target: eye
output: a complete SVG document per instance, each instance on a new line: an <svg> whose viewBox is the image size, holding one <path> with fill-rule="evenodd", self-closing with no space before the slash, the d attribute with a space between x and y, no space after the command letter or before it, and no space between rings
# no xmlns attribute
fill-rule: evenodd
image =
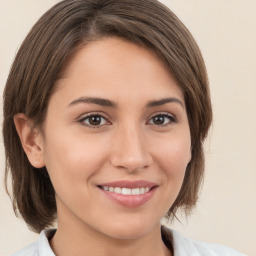
<svg viewBox="0 0 256 256"><path fill-rule="evenodd" d="M165 126L170 124L178 122L177 121L176 119L173 115L166 113L161 114L163 113L153 116L149 121L149 124L160 126Z"/></svg>
<svg viewBox="0 0 256 256"><path fill-rule="evenodd" d="M99 128L104 125L109 123L106 118L99 114L90 114L86 116L85 116L78 121L83 125L88 126L94 128Z"/></svg>

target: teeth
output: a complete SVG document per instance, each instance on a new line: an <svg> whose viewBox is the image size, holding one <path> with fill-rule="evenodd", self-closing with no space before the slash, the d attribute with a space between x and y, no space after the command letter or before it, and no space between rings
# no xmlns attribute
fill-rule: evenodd
<svg viewBox="0 0 256 256"><path fill-rule="evenodd" d="M139 195L140 193L140 189L139 188L136 188L132 189L131 193L132 191L132 195Z"/></svg>
<svg viewBox="0 0 256 256"><path fill-rule="evenodd" d="M139 191L140 194L144 194L145 192L145 188L140 188Z"/></svg>
<svg viewBox="0 0 256 256"><path fill-rule="evenodd" d="M132 189L126 188L122 188L122 192L120 192L124 195L131 195L132 193Z"/></svg>
<svg viewBox="0 0 256 256"><path fill-rule="evenodd" d="M122 194L120 193L122 193L122 189L119 187L115 187L114 189L114 193Z"/></svg>
<svg viewBox="0 0 256 256"><path fill-rule="evenodd" d="M118 194L129 195L138 195L147 193L150 189L149 187L136 188L130 189L132 188L125 188L115 187L111 187L103 186L102 189L106 191L113 192Z"/></svg>

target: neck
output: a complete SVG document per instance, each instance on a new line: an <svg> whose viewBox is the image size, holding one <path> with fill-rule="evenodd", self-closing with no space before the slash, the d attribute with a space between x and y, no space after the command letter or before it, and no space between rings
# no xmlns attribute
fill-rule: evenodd
<svg viewBox="0 0 256 256"><path fill-rule="evenodd" d="M143 256L171 256L171 253L162 241L161 234L161 227L160 223L150 232L140 237L125 239L114 238L96 230L83 223L75 223L71 221L66 222L60 218L58 220L58 230L50 242L50 244L55 254L59 256L75 255L89 255L104 256L111 255L115 256L119 255L126 256L136 255Z"/></svg>

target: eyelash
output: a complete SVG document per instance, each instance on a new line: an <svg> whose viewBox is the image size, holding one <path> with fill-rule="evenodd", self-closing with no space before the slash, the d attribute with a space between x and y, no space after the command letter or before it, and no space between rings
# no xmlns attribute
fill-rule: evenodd
<svg viewBox="0 0 256 256"><path fill-rule="evenodd" d="M78 120L79 123L85 126L89 127L93 129L101 128L102 126L107 124L111 124L106 117L99 113L91 113L85 116L84 116ZM171 114L164 112L160 112L162 113L158 113L152 116L147 123L149 123L153 118L160 117L164 117L164 121L165 123L167 117L170 120L166 123L158 125L153 123L150 123L150 125L155 125L158 127L164 127L177 123L177 120L175 116ZM97 125L93 125L88 123L85 123L86 120L89 120L90 117L98 117L102 120L103 118L106 122L107 123Z"/></svg>
<svg viewBox="0 0 256 256"><path fill-rule="evenodd" d="M165 112L159 113L158 113L154 115L149 119L152 120L153 118L160 117L168 118L169 120L170 121L166 124L167 123L159 125L153 124L152 125L160 126L165 127L171 125L178 122L177 121L177 120L175 116L171 114Z"/></svg>
<svg viewBox="0 0 256 256"><path fill-rule="evenodd" d="M106 120L106 123L110 124L111 123L107 120L108 119L101 114L97 113L91 113L89 114L85 116L84 116L78 120L78 122L85 126L95 129L96 128L100 128L104 125L106 124L98 125L96 125L86 124L85 121L86 120L90 118L91 117L100 117L102 121L102 118Z"/></svg>

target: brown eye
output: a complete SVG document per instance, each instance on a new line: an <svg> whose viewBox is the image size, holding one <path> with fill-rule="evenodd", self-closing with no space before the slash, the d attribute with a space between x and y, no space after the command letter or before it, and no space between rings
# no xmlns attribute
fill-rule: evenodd
<svg viewBox="0 0 256 256"><path fill-rule="evenodd" d="M88 119L89 124L92 125L100 125L101 123L101 118L102 120L101 116L90 116Z"/></svg>
<svg viewBox="0 0 256 256"><path fill-rule="evenodd" d="M95 127L99 127L107 123L107 121L103 116L99 115L90 115L86 117L85 117L80 120L81 123L85 125Z"/></svg>
<svg viewBox="0 0 256 256"><path fill-rule="evenodd" d="M153 120L154 124L159 125L161 125L165 123L165 116L159 116L161 115L153 117Z"/></svg>
<svg viewBox="0 0 256 256"><path fill-rule="evenodd" d="M154 116L150 119L149 123L154 125L161 126L167 125L172 123L176 122L176 121L175 117L169 114L161 114Z"/></svg>

